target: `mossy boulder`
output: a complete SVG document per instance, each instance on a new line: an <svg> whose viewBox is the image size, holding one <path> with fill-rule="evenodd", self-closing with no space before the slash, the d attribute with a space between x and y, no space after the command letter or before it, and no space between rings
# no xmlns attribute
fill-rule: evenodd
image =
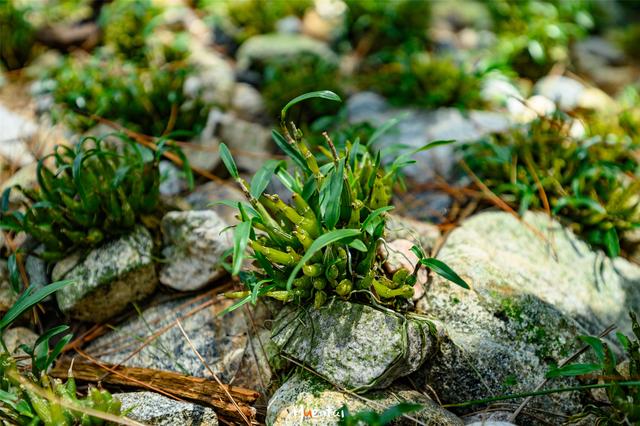
<svg viewBox="0 0 640 426"><path fill-rule="evenodd" d="M595 251L559 223L542 213L527 213L521 220L505 212L487 212L470 217L451 233L437 256L470 283L471 290L464 290L435 275L424 297L417 304L418 310L429 314L447 334L441 345L441 351L415 375L416 381L424 386L434 389L443 403L456 403L504 394L531 391L544 380L546 371L582 347L577 335L596 335L614 323L622 333L631 334L627 311L640 311L640 267L620 258L610 259L602 251ZM568 392L534 399L526 406L566 415L576 413L581 407L580 394ZM557 387L573 384L570 380L556 379L546 386ZM525 409L517 423L535 422Z"/></svg>
<svg viewBox="0 0 640 426"><path fill-rule="evenodd" d="M52 272L52 280L72 279L74 283L65 287L56 293L57 302L61 310L75 319L94 322L101 322L122 312L129 303L142 300L155 291L158 281L152 257L153 242L150 234L143 226L137 226L132 232L86 253L75 253L57 263Z"/></svg>
<svg viewBox="0 0 640 426"><path fill-rule="evenodd" d="M408 417L398 419L392 424L416 424L416 420L422 424L436 426L454 426L463 425L463 421L437 404L422 393L395 385L385 390L369 392L361 398L351 394L337 390L329 383L310 373L298 371L283 384L270 399L267 411L266 424L272 426L296 426L302 424L327 425L338 425L339 415L337 411L346 406L351 414L363 411L375 411L379 413L402 402L419 404L424 407L420 410L407 415Z"/></svg>
<svg viewBox="0 0 640 426"><path fill-rule="evenodd" d="M335 299L319 309L312 308L306 309L289 306L285 307L275 319L272 331L272 340L284 354L311 368L333 383L350 390L360 392L375 388L384 388L399 377L407 375L418 369L426 359L436 351L437 339L430 323L420 317L407 317L391 311L383 311L370 306Z"/></svg>

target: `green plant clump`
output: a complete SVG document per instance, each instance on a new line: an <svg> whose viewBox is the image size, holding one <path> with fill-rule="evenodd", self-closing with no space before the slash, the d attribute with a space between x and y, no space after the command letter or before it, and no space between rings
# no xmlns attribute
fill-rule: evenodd
<svg viewBox="0 0 640 426"><path fill-rule="evenodd" d="M99 54L86 58L67 57L57 68L50 71L48 78L55 83L52 92L55 103L61 108L54 112L71 127L80 131L86 131L96 124L96 120L90 117L93 115L115 121L130 129L147 135L158 136L177 131L188 132L195 135L204 127L208 111L207 104L201 96L192 96L185 93L185 82L194 68L181 61L167 63L150 61L148 66L140 66L133 62L122 60L110 55Z"/></svg>
<svg viewBox="0 0 640 426"><path fill-rule="evenodd" d="M428 41L427 36L431 18L431 2L420 0L390 0L386 1L366 0L345 0L347 8L345 15L344 36L354 50L362 55L383 51L394 51L400 46L409 46L414 50L420 50L425 47Z"/></svg>
<svg viewBox="0 0 640 426"><path fill-rule="evenodd" d="M121 135L120 151L106 146L105 140L87 137L73 147L58 145L51 154L38 161L37 176L39 188L32 190L15 186L28 200L25 211L15 210L10 212L8 204L10 188L4 192L0 212L0 227L16 232L24 231L45 245L46 250L41 256L46 259L56 260L75 248L95 246L107 239L127 232L146 215L154 213L159 201L159 188L160 178L158 165L162 153L168 149L175 150L185 161L185 172L190 176L188 165L182 152L163 143L159 144L156 154ZM54 161L55 169L47 167L49 157Z"/></svg>
<svg viewBox="0 0 640 426"><path fill-rule="evenodd" d="M296 0L280 1L258 0L228 0L226 3L226 17L234 27L234 34L235 38L238 42L242 42L254 35L269 33L275 31L277 21L288 16L295 16L302 17L307 9L313 5L313 0Z"/></svg>
<svg viewBox="0 0 640 426"><path fill-rule="evenodd" d="M0 62L6 69L11 70L22 68L31 59L33 46L35 42L35 29L27 19L28 8L19 7L14 4L14 0L0 0Z"/></svg>
<svg viewBox="0 0 640 426"><path fill-rule="evenodd" d="M638 178L639 164L633 153L638 145L630 139L601 137L596 135L588 138L575 138L570 135L571 122L561 117L539 119L526 126L464 147L464 159L470 168L488 188L523 213L529 209L544 209L556 216L595 247L603 248L610 256L615 257L620 253L620 240L624 232L640 226L640 182Z"/></svg>
<svg viewBox="0 0 640 426"><path fill-rule="evenodd" d="M371 300L396 307L401 306L413 295L417 272L401 269L389 278L382 268L384 259L378 249L384 238L386 214L391 208L392 184L402 166L411 162L407 156L400 156L386 171L380 164L380 154L373 156L365 146L360 146L358 141L347 141L344 149L338 150L329 138L321 156L312 153L301 131L293 125L283 125L289 108L304 100L315 98L341 100L333 92L324 91L305 94L289 102L281 112L283 134L273 131L274 141L296 165L296 172L290 174L284 161L269 161L260 169L249 183L239 176L237 168L226 146L222 144L220 151L223 162L244 193L250 204L231 203L239 208L241 222L235 228L232 273L239 274L247 246L252 248L256 270L241 273L241 279L248 290L229 294L242 299L235 307L264 295L286 302L310 303L319 308L332 297ZM420 249L415 247L422 263L462 286L467 286L458 276L440 261L425 258ZM263 193L274 174L283 183L291 195L291 203L278 196ZM436 141L423 149L441 144Z"/></svg>
<svg viewBox="0 0 640 426"><path fill-rule="evenodd" d="M478 75L450 58L434 56L425 52L417 53L399 51L389 55L380 55L368 59L363 63L358 79L360 86L376 91L386 97L393 103L400 105L417 105L429 108L434 108L446 106L453 106L461 108L480 108L483 104L481 94L482 78Z"/></svg>
<svg viewBox="0 0 640 426"><path fill-rule="evenodd" d="M130 60L141 60L145 59L144 50L146 43L146 39L153 27L153 18L160 13L161 9L154 5L151 0L115 0L102 8L99 18L99 24L103 32L103 40L104 44L112 46L119 55Z"/></svg>
<svg viewBox="0 0 640 426"><path fill-rule="evenodd" d="M571 1L555 0L550 1L532 0L488 0L486 3L494 23L494 29L498 36L498 44L491 50L497 65L506 66L514 70L520 75L532 79L536 79L548 73L552 66L558 62L568 62L570 43L586 35L594 26L593 6L591 0L575 0Z"/></svg>
<svg viewBox="0 0 640 426"><path fill-rule="evenodd" d="M316 55L310 54L303 54L292 58L283 58L270 61L264 65L263 78L261 90L267 110L271 116L276 117L282 105L300 93L310 92L317 87L324 87L341 95L340 80L338 66ZM336 110L335 106L326 103L319 100L311 100L301 111L300 121L310 121L321 116L332 114ZM281 83L286 80L286 85Z"/></svg>

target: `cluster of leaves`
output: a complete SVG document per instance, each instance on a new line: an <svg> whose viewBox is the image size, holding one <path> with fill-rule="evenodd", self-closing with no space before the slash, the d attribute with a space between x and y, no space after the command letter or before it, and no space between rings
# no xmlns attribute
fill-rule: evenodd
<svg viewBox="0 0 640 426"><path fill-rule="evenodd" d="M359 0L345 0L347 8L345 15L344 36L351 48L362 55L384 51L394 51L400 46L410 47L414 50L419 50L426 46L428 40L427 33L429 28L431 16L431 2L420 0L405 0L383 1Z"/></svg>
<svg viewBox="0 0 640 426"><path fill-rule="evenodd" d="M640 423L640 372L640 327L635 313L631 312L629 314L635 339L629 338L621 333L617 333L617 337L626 354L628 361L627 366L621 368L622 364L618 364L615 353L605 341L593 336L579 336L592 349L596 356L597 362L584 364L580 363L569 364L563 367L550 370L547 374L548 378L559 377L574 377L587 376L596 374L605 387L608 403L601 401L586 406L584 412L572 417L570 421L576 423L589 416L595 420L594 424L603 425L628 425Z"/></svg>
<svg viewBox="0 0 640 426"><path fill-rule="evenodd" d="M640 226L640 182L638 178L639 164L633 153L638 144L629 139L604 137L595 135L587 138L575 138L570 135L571 121L559 116L540 118L525 126L464 147L464 159L474 173L494 192L508 203L517 207L521 214L530 209L544 209L555 215L594 246L602 248L613 258L620 253L620 239L624 232Z"/></svg>
<svg viewBox="0 0 640 426"><path fill-rule="evenodd" d="M571 1L555 0L489 0L486 4L493 19L494 29L499 37L497 45L492 50L496 65L512 69L522 76L533 79L546 75L555 63L569 61L569 47L571 42L582 37L594 27L593 4L592 0L575 0Z"/></svg>
<svg viewBox="0 0 640 426"><path fill-rule="evenodd" d="M95 125L96 121L90 115L94 115L115 121L132 130L155 136L160 136L173 131L188 131L194 134L201 130L206 122L207 112L206 103L201 96L191 96L184 91L185 83L193 68L182 62L162 63L149 68L141 67L133 62L122 60L110 55L97 54L86 58L69 57L63 60L57 68L51 70L48 77L54 84L52 94L55 102L61 108L57 112L67 125L79 131L85 131Z"/></svg>
<svg viewBox="0 0 640 426"><path fill-rule="evenodd" d="M407 155L399 156L386 171L381 165L380 154L374 155L357 141L347 141L344 148L339 151L329 138L319 154L312 153L301 131L292 124L288 127L284 124L287 111L296 104L307 99L318 98L339 101L339 97L330 91L303 94L289 102L281 112L283 134L273 130L274 141L296 166L296 172L290 174L284 161L269 161L258 171L249 184L240 176L229 150L222 144L220 151L223 162L244 193L250 204L230 203L239 209L241 221L235 228L232 273L239 274L247 246L252 248L256 270L241 273L241 279L248 290L228 295L242 299L235 307L264 295L283 301L314 305L318 309L331 297L350 298L371 297L379 303L400 307L413 295L418 267L413 271L402 269L389 278L381 267L385 260L378 249L383 240L386 220L385 213L394 208L389 205L392 194L392 184L400 169L411 161ZM414 248L422 263L465 288L467 284L442 262L425 258L419 247ZM276 195L264 194L265 190L274 174L291 194L291 204ZM444 142L432 142L426 149Z"/></svg>
<svg viewBox="0 0 640 426"><path fill-rule="evenodd" d="M14 0L0 0L0 64L9 70L19 69L25 65L31 59L33 46L36 40L35 33L35 29L27 19L28 8L23 6L21 7L15 4Z"/></svg>
<svg viewBox="0 0 640 426"><path fill-rule="evenodd" d="M66 384L59 380L48 378L47 371L72 337L69 333L64 336L51 349L49 340L69 330L67 326L55 327L38 338L33 347L20 346L31 358L31 372L21 373L1 337L5 330L23 314L50 295L67 285L73 284L68 280L50 284L40 288L29 287L22 293L0 321L0 338L4 349L0 354L0 420L3 424L59 426L80 424L85 425L102 425L105 421L86 413L87 408L118 416L121 414L120 402L112 397L108 391L90 388L86 397L77 397L75 381L70 371Z"/></svg>
<svg viewBox="0 0 640 426"><path fill-rule="evenodd" d="M333 92L341 93L340 80L338 66L314 54L303 54L298 56L273 60L264 65L262 85L261 90L267 110L272 117L276 118L282 105L299 93L309 92L317 87L325 87ZM336 108L332 105L319 101L310 101L301 112L300 121L310 121L316 118L333 113Z"/></svg>
<svg viewBox="0 0 640 426"><path fill-rule="evenodd" d="M481 76L450 58L432 55L426 52L414 52L399 50L393 53L374 55L363 62L358 78L359 85L378 92L386 97L393 103L400 105L412 104L430 108L435 108L445 106L454 106L462 108L477 108L482 106L483 102L481 96L482 81Z"/></svg>
<svg viewBox="0 0 640 426"><path fill-rule="evenodd" d="M76 248L97 245L106 239L128 232L144 215L153 214L159 200L159 161L163 152L171 148L185 160L185 172L190 176L188 162L181 151L163 142L159 143L155 153L138 145L126 137L120 136L121 143L118 149L108 147L105 140L87 137L73 147L61 145L56 146L53 153L38 161L37 174L39 188L32 190L15 186L28 200L25 204L26 211L16 210L10 211L8 203L10 188L4 191L0 213L0 227L16 232L23 231L31 235L46 246L46 250L41 257L48 259L56 259ZM56 169L51 170L47 165L50 157Z"/></svg>
<svg viewBox="0 0 640 426"><path fill-rule="evenodd" d="M302 17L307 9L313 5L313 0L307 0L271 1L260 0L230 0L226 2L225 15L233 27L233 35L237 42L242 42L254 35L269 33L276 30L276 24L279 20L289 16L293 16Z"/></svg>

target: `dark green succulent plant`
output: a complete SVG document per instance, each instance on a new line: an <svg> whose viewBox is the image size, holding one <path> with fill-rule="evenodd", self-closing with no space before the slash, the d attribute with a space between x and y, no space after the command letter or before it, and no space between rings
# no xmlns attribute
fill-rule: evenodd
<svg viewBox="0 0 640 426"><path fill-rule="evenodd" d="M548 378L559 377L585 377L590 379L597 378L605 385L606 395L608 402L600 400L586 405L583 412L573 416L569 419L569 423L576 424L588 418L592 424L601 425L637 425L640 421L640 325L634 312L629 312L635 341L621 333L617 333L618 340L624 350L627 360L624 364L618 364L616 354L609 344L603 340L593 336L579 336L583 341L591 348L596 356L596 362L584 364L574 363L550 370L547 374Z"/></svg>
<svg viewBox="0 0 640 426"><path fill-rule="evenodd" d="M571 136L572 121L560 116L538 119L530 124L464 147L464 159L474 173L495 193L522 213L529 209L546 209L594 246L602 248L611 256L616 257L620 251L620 239L624 232L640 226L640 186L638 157L634 155L639 143L628 138L613 137L609 134L578 138Z"/></svg>
<svg viewBox="0 0 640 426"><path fill-rule="evenodd" d="M13 70L23 67L31 59L33 46L36 40L36 30L27 19L28 7L18 7L13 0L0 0L0 64L9 70Z"/></svg>
<svg viewBox="0 0 640 426"><path fill-rule="evenodd" d="M304 100L318 98L339 101L339 97L331 92L323 91L305 94L289 102L282 111L283 133L273 132L274 141L297 167L292 175L284 161L269 161L258 171L249 185L239 174L232 157L225 145L221 145L221 157L231 175L243 191L250 204L232 203L239 208L241 223L236 226L234 240L233 275L240 272L246 248L251 246L256 270L240 273L247 290L229 295L244 299L234 307L262 296L269 296L285 302L309 303L319 307L332 297L372 300L397 307L402 306L413 294L417 271L400 270L389 278L381 267L385 260L378 249L384 240L386 214L391 208L392 185L402 165L412 162L407 156L400 156L388 170L381 166L379 154L374 156L357 141L347 141L343 149L338 150L329 138L323 156L312 153L301 131L293 125L283 125L289 108ZM417 247L422 263L462 286L467 285L441 261L425 258ZM264 192L273 175L279 179L290 193L291 201ZM424 150L442 143L433 142Z"/></svg>
<svg viewBox="0 0 640 426"><path fill-rule="evenodd" d="M108 147L105 140L87 137L73 147L58 145L51 154L38 161L37 176L39 187L34 190L16 187L28 200L25 211L9 210L8 201L10 188L4 192L0 214L0 227L17 232L24 231L43 243L47 250L41 256L47 259L57 259L75 248L95 246L105 240L127 232L146 215L152 214L158 205L160 176L158 164L162 153L168 149L174 150L183 158L187 175L191 177L188 162L181 151L163 142L159 144L155 153L138 145L127 137L119 136L120 145L117 149ZM48 168L51 158L54 168Z"/></svg>

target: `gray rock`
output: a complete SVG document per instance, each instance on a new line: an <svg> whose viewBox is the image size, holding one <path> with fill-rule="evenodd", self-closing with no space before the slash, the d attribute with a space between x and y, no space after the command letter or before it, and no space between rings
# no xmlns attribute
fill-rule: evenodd
<svg viewBox="0 0 640 426"><path fill-rule="evenodd" d="M104 362L112 364L121 364L130 367L142 367L175 372L198 377L206 377L211 376L207 368L196 355L177 325L178 319L198 352L216 375L225 383L232 383L238 371L247 346L247 322L241 309L235 310L222 316L218 314L234 302L228 299L214 300L209 297L199 296L163 302L145 309L119 326L113 331L93 341L86 349L88 353Z"/></svg>
<svg viewBox="0 0 640 426"><path fill-rule="evenodd" d="M259 124L250 122L239 118L234 113L227 113L214 109L210 112L205 128L198 139L192 141L203 149L193 149L188 153L190 162L194 165L207 170L212 170L219 164L220 160L218 151L220 141L224 142L236 154L235 159L239 168L245 171L254 172L260 167L265 159L270 157L272 148L271 137L271 130Z"/></svg>
<svg viewBox="0 0 640 426"><path fill-rule="evenodd" d="M577 65L582 69L587 70L591 67L606 66L617 66L625 64L625 53L614 44L602 37L596 36L592 36L577 42L573 48L573 54L575 55Z"/></svg>
<svg viewBox="0 0 640 426"><path fill-rule="evenodd" d="M159 188L161 195L168 196L174 196L186 190L188 186L187 182L181 169L177 168L171 161L160 161L159 166L159 170L161 178L161 182Z"/></svg>
<svg viewBox="0 0 640 426"><path fill-rule="evenodd" d="M511 124L504 114L489 112L471 111L466 116L454 108L441 108L433 111L429 111L413 108L392 108L378 95L364 92L353 95L347 102L349 121L353 123L369 122L377 126L393 118L399 119L398 124L379 139L376 148L381 149L396 145L405 145L409 147L399 153L407 152L420 147L431 141L440 140L454 140L458 143L474 141L489 133L506 130ZM412 157L417 162L404 168L404 173L417 183L429 182L437 176L450 178L457 160L454 155L454 143L416 154Z"/></svg>
<svg viewBox="0 0 640 426"><path fill-rule="evenodd" d="M348 389L361 392L373 388L383 388L399 377L407 375L419 368L425 359L437 349L437 338L432 333L431 324L420 317L407 317L391 312L384 312L367 305L355 304L335 299L320 309L311 309L307 311L288 306L282 309L274 321L272 332L272 340L284 353L313 369L333 383Z"/></svg>
<svg viewBox="0 0 640 426"><path fill-rule="evenodd" d="M314 39L306 36L295 34L283 34L275 33L271 34L257 35L250 38L240 46L237 52L237 67L241 71L250 69L255 64L263 64L274 59L280 59L288 57L296 57L302 54L312 54L322 58L327 61L336 64L339 62L336 55L329 47L326 43Z"/></svg>
<svg viewBox="0 0 640 426"><path fill-rule="evenodd" d="M25 345L30 348L33 347L39 336L31 330L25 327L13 327L6 330L3 335L4 341L10 354L19 356L16 360L18 366L26 368L30 368L31 364L31 359L20 347L21 345Z"/></svg>
<svg viewBox="0 0 640 426"><path fill-rule="evenodd" d="M231 107L238 117L245 120L254 121L263 118L265 114L265 107L263 98L259 91L252 86L246 83L237 83L234 88L233 95L231 102Z"/></svg>
<svg viewBox="0 0 640 426"><path fill-rule="evenodd" d="M557 104L559 108L566 111L570 111L576 108L583 93L586 88L583 84L571 78L558 75L550 75L539 80L534 87L534 93L544 96Z"/></svg>
<svg viewBox="0 0 640 426"><path fill-rule="evenodd" d="M453 403L483 398L499 394L529 391L542 382L548 369L570 355L581 346L576 337L585 334L596 335L614 322L622 333L629 334L630 328L627 312L640 310L640 267L620 258L612 261L601 252L592 250L568 230L542 213L527 213L522 222L508 213L489 212L470 217L451 233L437 256L464 278L472 288L467 291L435 275L423 299L417 304L418 312L426 312L445 328L449 339L443 340L440 353L424 366L416 376L417 381L432 387L444 403ZM577 393L563 393L534 399L529 406L559 413L574 413L581 408ZM572 383L556 379L552 385L556 387Z"/></svg>
<svg viewBox="0 0 640 426"><path fill-rule="evenodd" d="M159 274L159 280L163 284L180 291L193 291L201 288L211 281L223 276L226 272L221 268L224 252L232 248L231 231L223 232L229 225L213 211L207 210L200 211L170 212L163 217L161 224L165 246L162 251L163 256L167 262L163 264Z"/></svg>
<svg viewBox="0 0 640 426"><path fill-rule="evenodd" d="M143 226L137 226L132 232L92 250L83 259L80 253L75 253L57 263L52 272L52 280L70 279L76 282L65 287L56 293L59 308L73 318L93 322L101 322L123 311L129 303L142 300L154 291L158 281L152 257L153 242L150 234Z"/></svg>
<svg viewBox="0 0 640 426"><path fill-rule="evenodd" d="M35 161L34 157L29 150L28 146L24 141L34 136L37 130L37 125L33 122L9 110L0 104L0 127L2 130L0 137L0 156L4 157L11 163L20 166L24 166Z"/></svg>
<svg viewBox="0 0 640 426"><path fill-rule="evenodd" d="M398 386L394 386L385 390L372 392L363 395L366 400L337 390L330 384L317 377L304 372L297 372L286 381L275 393L269 402L267 410L266 424L272 426L295 426L310 423L317 425L338 425L339 416L336 412L346 405L350 413L354 414L361 411L375 411L379 413L402 402L416 403L425 407L419 411L408 414L394 424L402 420L408 424L415 424L415 420L423 424L436 426L463 426L462 420L441 407L421 393Z"/></svg>
<svg viewBox="0 0 640 426"><path fill-rule="evenodd" d="M237 213L237 209L224 205L215 203L223 200L240 201L246 201L243 193L231 182L225 181L224 183L218 182L209 182L195 188L186 198L194 210L205 210L210 209L214 211L228 223L233 224L237 222L235 216Z"/></svg>
<svg viewBox="0 0 640 426"><path fill-rule="evenodd" d="M160 426L215 426L219 425L217 416L214 410L210 408L187 402L177 401L153 392L132 392L115 394L112 396L121 401L123 411L127 412L127 418L141 422L147 425Z"/></svg>
<svg viewBox="0 0 640 426"><path fill-rule="evenodd" d="M233 68L229 62L218 53L201 43L190 43L190 50L191 53L187 60L189 64L194 65L195 71L190 73L183 87L185 94L193 99L200 98L209 105L216 105L225 106L229 105L235 83L235 77Z"/></svg>
<svg viewBox="0 0 640 426"><path fill-rule="evenodd" d="M281 19L276 22L276 30L278 33L289 34L296 34L301 32L302 25L302 21L296 16L288 16Z"/></svg>
<svg viewBox="0 0 640 426"><path fill-rule="evenodd" d="M45 249L44 245L39 245L34 249L33 254L28 255L25 260L25 268L29 282L29 285L38 288L46 286L50 282L47 270L47 262L36 255L43 253Z"/></svg>

